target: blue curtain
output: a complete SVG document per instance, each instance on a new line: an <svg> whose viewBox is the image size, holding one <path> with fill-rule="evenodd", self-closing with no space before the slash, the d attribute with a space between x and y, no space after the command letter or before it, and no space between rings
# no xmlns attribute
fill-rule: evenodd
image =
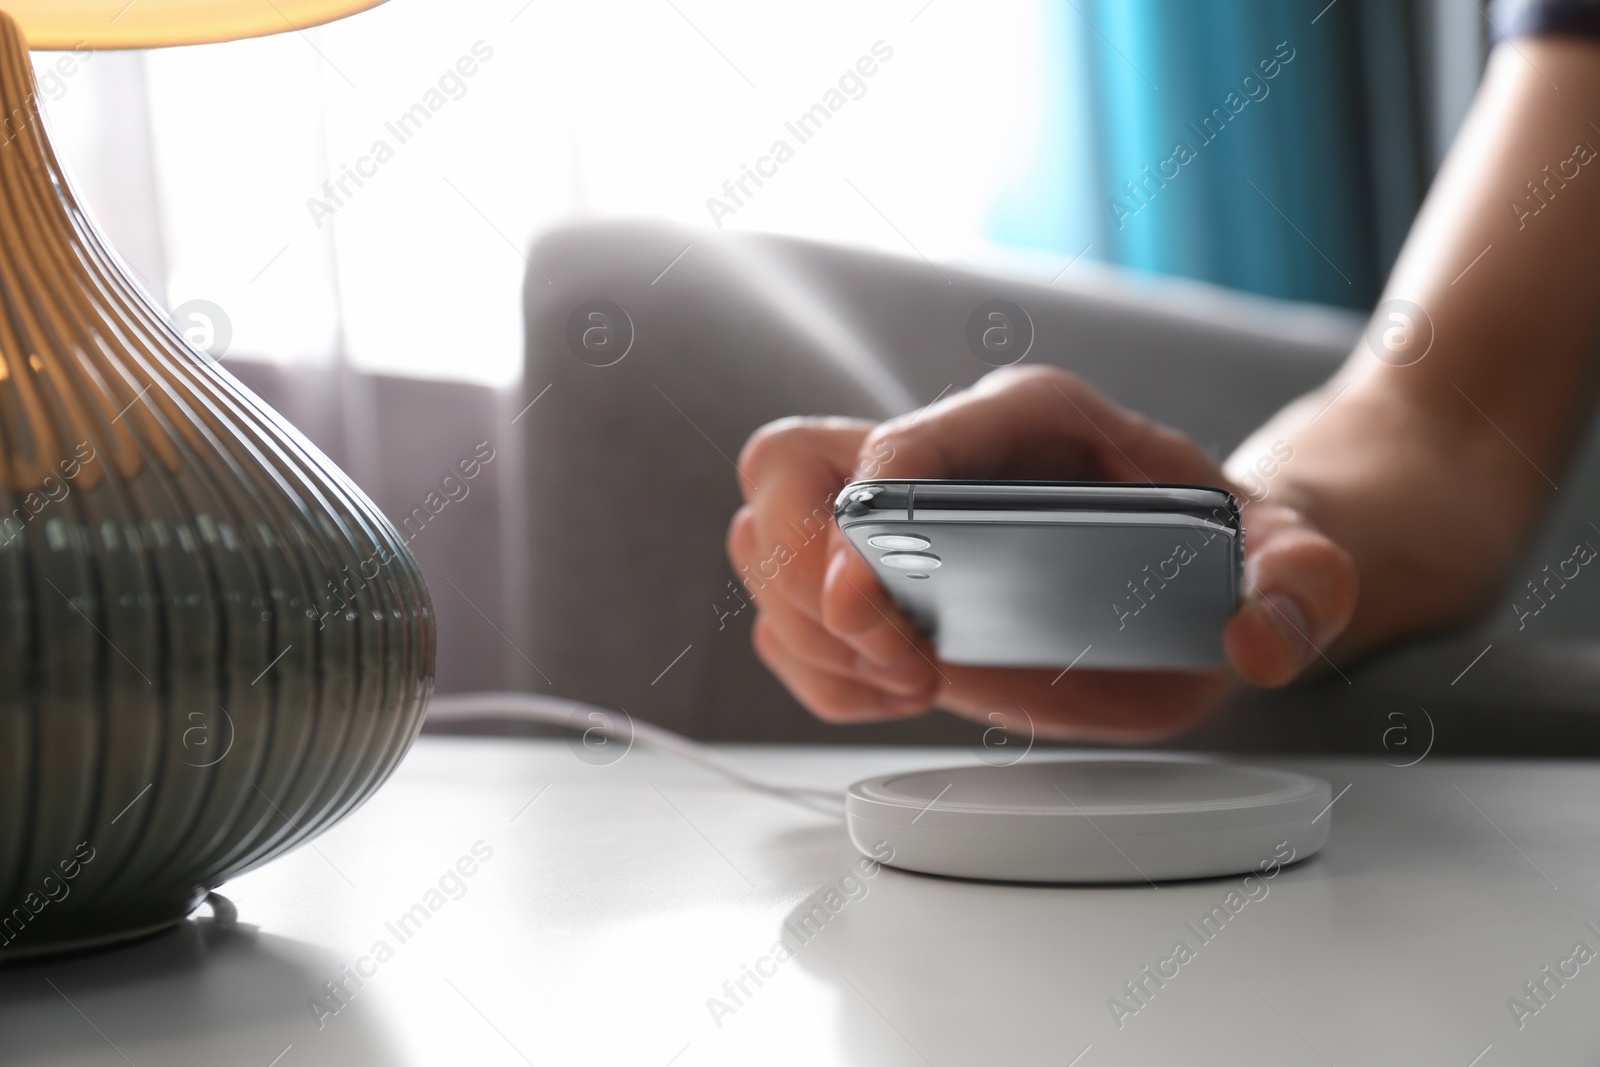
<svg viewBox="0 0 1600 1067"><path fill-rule="evenodd" d="M1415 12L1397 0L1231 0L1066 0L1050 7L1050 127L1039 140L1036 164L996 208L990 234L1003 243L1088 256L1146 271L1183 275L1273 296L1357 307L1371 306L1426 188L1417 100Z"/></svg>

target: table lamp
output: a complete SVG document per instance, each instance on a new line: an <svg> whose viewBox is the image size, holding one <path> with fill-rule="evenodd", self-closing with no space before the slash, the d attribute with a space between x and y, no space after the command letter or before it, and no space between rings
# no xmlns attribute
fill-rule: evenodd
<svg viewBox="0 0 1600 1067"><path fill-rule="evenodd" d="M302 28L374 5L377 0L0 0L0 590L0 963L134 937L180 921L218 884L311 838L359 805L391 773L417 733L432 683L435 623L425 584L400 535L363 493L304 437L202 352L190 348L101 237L77 200L45 134L27 48L136 47L216 41Z"/></svg>

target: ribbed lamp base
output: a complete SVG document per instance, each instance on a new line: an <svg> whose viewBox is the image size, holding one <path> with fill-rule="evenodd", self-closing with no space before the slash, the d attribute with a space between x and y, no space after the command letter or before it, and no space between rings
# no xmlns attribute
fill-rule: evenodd
<svg viewBox="0 0 1600 1067"><path fill-rule="evenodd" d="M343 818L381 785L413 742L431 689L435 645L433 614L425 584L399 533L355 485L297 431L206 356L191 350L109 250L77 202L44 133L25 43L14 21L0 11L0 602L0 962L134 937L182 919L205 891L304 842Z"/></svg>

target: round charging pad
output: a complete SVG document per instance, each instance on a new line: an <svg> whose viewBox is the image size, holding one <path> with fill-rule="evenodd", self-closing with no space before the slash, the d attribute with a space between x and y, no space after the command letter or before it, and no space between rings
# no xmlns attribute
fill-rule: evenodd
<svg viewBox="0 0 1600 1067"><path fill-rule="evenodd" d="M984 765L894 774L857 782L847 792L846 811L850 839L863 853L898 868L930 874L1018 882L1093 883L1139 882L1248 873L1311 856L1326 842L1332 817L1329 783L1306 775L1249 766L1192 761L1121 759L1027 761L1008 767Z"/></svg>

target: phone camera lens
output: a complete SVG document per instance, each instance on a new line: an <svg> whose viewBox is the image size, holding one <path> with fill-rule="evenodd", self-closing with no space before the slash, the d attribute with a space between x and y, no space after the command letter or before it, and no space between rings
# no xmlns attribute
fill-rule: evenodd
<svg viewBox="0 0 1600 1067"><path fill-rule="evenodd" d="M925 572L936 569L942 565L941 558L930 553L900 552L891 552L881 557L881 562L886 566L901 570Z"/></svg>
<svg viewBox="0 0 1600 1067"><path fill-rule="evenodd" d="M869 538L868 543L871 547L887 551L915 551L928 548L931 542L925 537L909 534L880 534Z"/></svg>

